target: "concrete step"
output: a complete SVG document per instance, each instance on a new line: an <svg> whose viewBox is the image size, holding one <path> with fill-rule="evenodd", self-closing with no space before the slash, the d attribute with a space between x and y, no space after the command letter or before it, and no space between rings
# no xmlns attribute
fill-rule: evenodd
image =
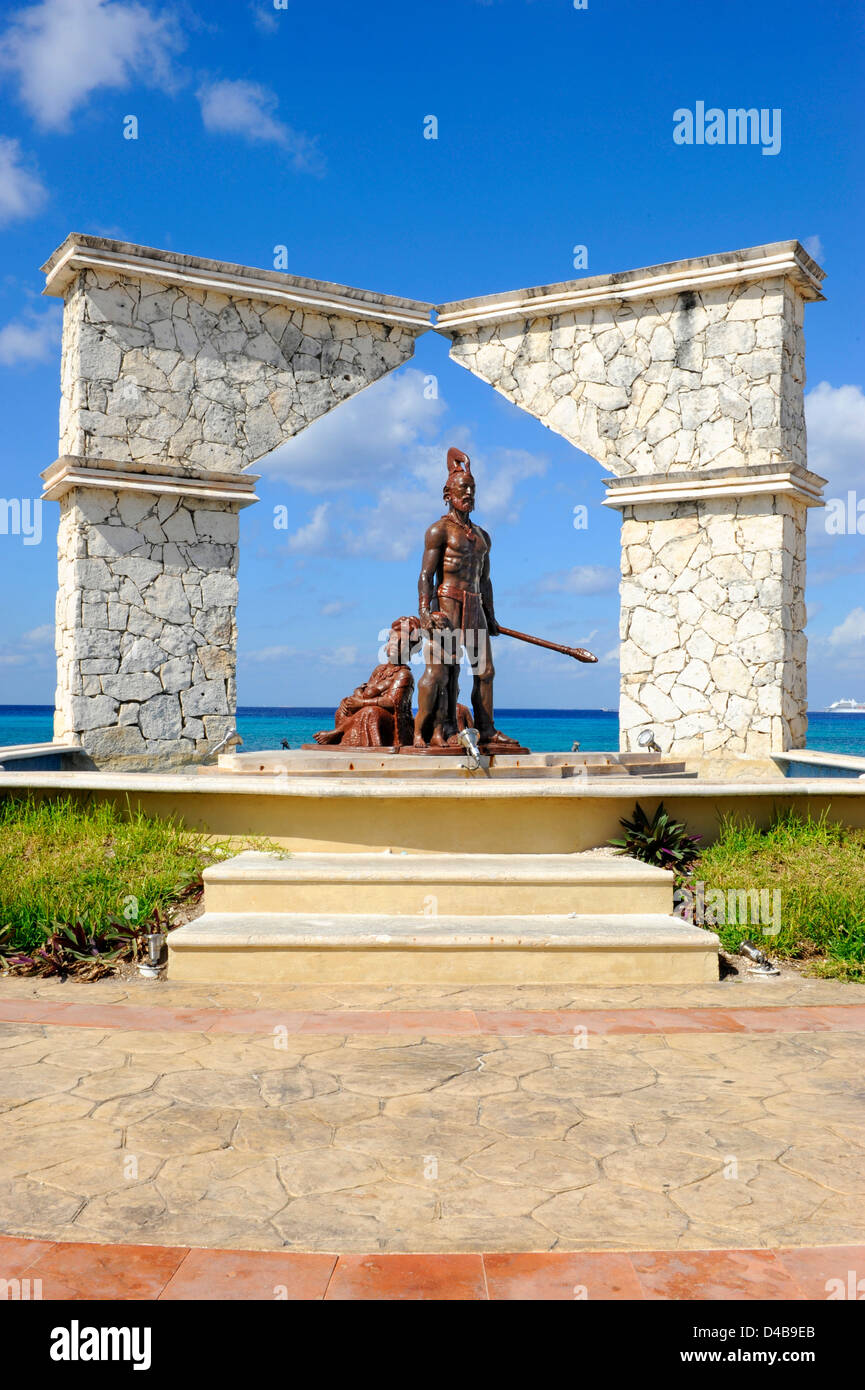
<svg viewBox="0 0 865 1390"><path fill-rule="evenodd" d="M248 851L207 869L204 874L206 911L221 913L343 913L415 915L426 911L470 917L493 914L604 913L624 914L667 913L673 909L673 874L625 856L593 857L575 854L506 854L298 853L290 856Z"/></svg>
<svg viewBox="0 0 865 1390"><path fill-rule="evenodd" d="M229 914L210 912L168 934L170 980L314 983L361 982L380 984L402 983L565 984L699 983L718 980L718 940L714 934L665 913L508 916L473 916L273 914L253 912Z"/></svg>

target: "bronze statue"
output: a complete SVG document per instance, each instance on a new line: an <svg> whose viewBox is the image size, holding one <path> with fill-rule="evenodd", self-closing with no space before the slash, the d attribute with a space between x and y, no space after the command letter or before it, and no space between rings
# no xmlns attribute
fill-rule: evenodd
<svg viewBox="0 0 865 1390"><path fill-rule="evenodd" d="M386 650L387 661L375 667L367 681L342 700L336 712L334 729L315 733L314 738L319 745L359 748L392 747L398 748L413 741L412 697L414 689L414 679L409 667L411 656L421 643L420 621L416 616L398 618L392 624Z"/></svg>
<svg viewBox="0 0 865 1390"><path fill-rule="evenodd" d="M495 728L493 709L494 666L489 638L497 633L489 560L491 541L488 533L470 521L475 501L475 484L468 455L453 447L447 454L448 477L442 493L449 511L427 529L418 587L420 624L427 636L426 668L418 686L418 710L414 726L415 747L447 745L458 733L456 712L460 656L464 648L473 673L472 704L480 745L519 746Z"/></svg>
<svg viewBox="0 0 865 1390"><path fill-rule="evenodd" d="M489 560L491 541L489 534L470 520L475 501L475 484L468 455L456 448L450 448L447 457L448 477L442 493L449 511L427 530L418 587L420 623L427 636L426 669L418 685L418 710L414 725L414 747L454 746L461 726L456 713L460 654L464 648L473 673L472 706L481 749L493 753L519 749L519 745L495 727L493 705L494 668L490 638L502 634L562 652L582 662L595 662L598 658L584 649L561 646L500 626L496 620Z"/></svg>
<svg viewBox="0 0 865 1390"><path fill-rule="evenodd" d="M495 727L493 707L494 669L490 638L501 634L557 651L583 662L597 662L597 658L585 649L562 645L499 626L495 616L489 558L491 542L489 534L470 520L475 501L475 484L468 455L453 447L447 454L448 477L442 492L449 511L427 529L418 587L419 617L402 617L393 622L386 650L387 661L375 668L366 682L341 702L335 716L335 728L314 734L318 746L348 748L392 748L404 752L462 752L461 733L475 726L482 753L529 752ZM458 700L459 666L464 649L473 674L472 705L474 716ZM418 684L418 711L412 721L413 677L408 664L423 639L425 670Z"/></svg>

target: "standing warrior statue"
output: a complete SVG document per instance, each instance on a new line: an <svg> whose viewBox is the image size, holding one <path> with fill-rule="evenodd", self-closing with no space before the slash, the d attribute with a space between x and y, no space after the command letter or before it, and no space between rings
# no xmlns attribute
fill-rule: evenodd
<svg viewBox="0 0 865 1390"><path fill-rule="evenodd" d="M495 728L493 708L494 667L489 639L500 631L495 617L489 560L491 540L487 532L470 521L475 501L475 484L468 455L453 447L447 454L448 477L442 493L449 511L427 529L418 587L420 624L427 635L426 669L418 684L418 710L414 726L414 747L443 746L456 739L458 682L461 653L464 647L473 673L472 706L481 747L489 745L503 751L520 746Z"/></svg>

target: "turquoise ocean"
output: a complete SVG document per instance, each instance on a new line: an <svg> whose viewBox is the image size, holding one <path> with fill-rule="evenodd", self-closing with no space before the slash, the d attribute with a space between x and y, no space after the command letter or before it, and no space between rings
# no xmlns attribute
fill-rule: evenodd
<svg viewBox="0 0 865 1390"><path fill-rule="evenodd" d="M614 710L559 710L501 709L496 712L497 725L505 732L537 752L570 750L576 740L585 751L615 750L618 746L618 717ZM244 742L242 752L281 748L283 738L295 749L311 741L315 730L332 727L333 709L325 707L313 708L239 707L236 726ZM865 755L865 715L815 712L809 715L808 748L821 751ZM52 737L52 708L44 705L0 705L0 747L16 744L50 741Z"/></svg>

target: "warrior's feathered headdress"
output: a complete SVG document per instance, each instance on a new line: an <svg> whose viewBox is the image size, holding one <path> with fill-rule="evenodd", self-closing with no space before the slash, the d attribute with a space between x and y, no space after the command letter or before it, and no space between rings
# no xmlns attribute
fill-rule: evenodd
<svg viewBox="0 0 865 1390"><path fill-rule="evenodd" d="M447 458L448 477L443 490L443 497L447 500L451 483L455 475L462 474L473 480L470 458L465 452L455 447L448 449Z"/></svg>

